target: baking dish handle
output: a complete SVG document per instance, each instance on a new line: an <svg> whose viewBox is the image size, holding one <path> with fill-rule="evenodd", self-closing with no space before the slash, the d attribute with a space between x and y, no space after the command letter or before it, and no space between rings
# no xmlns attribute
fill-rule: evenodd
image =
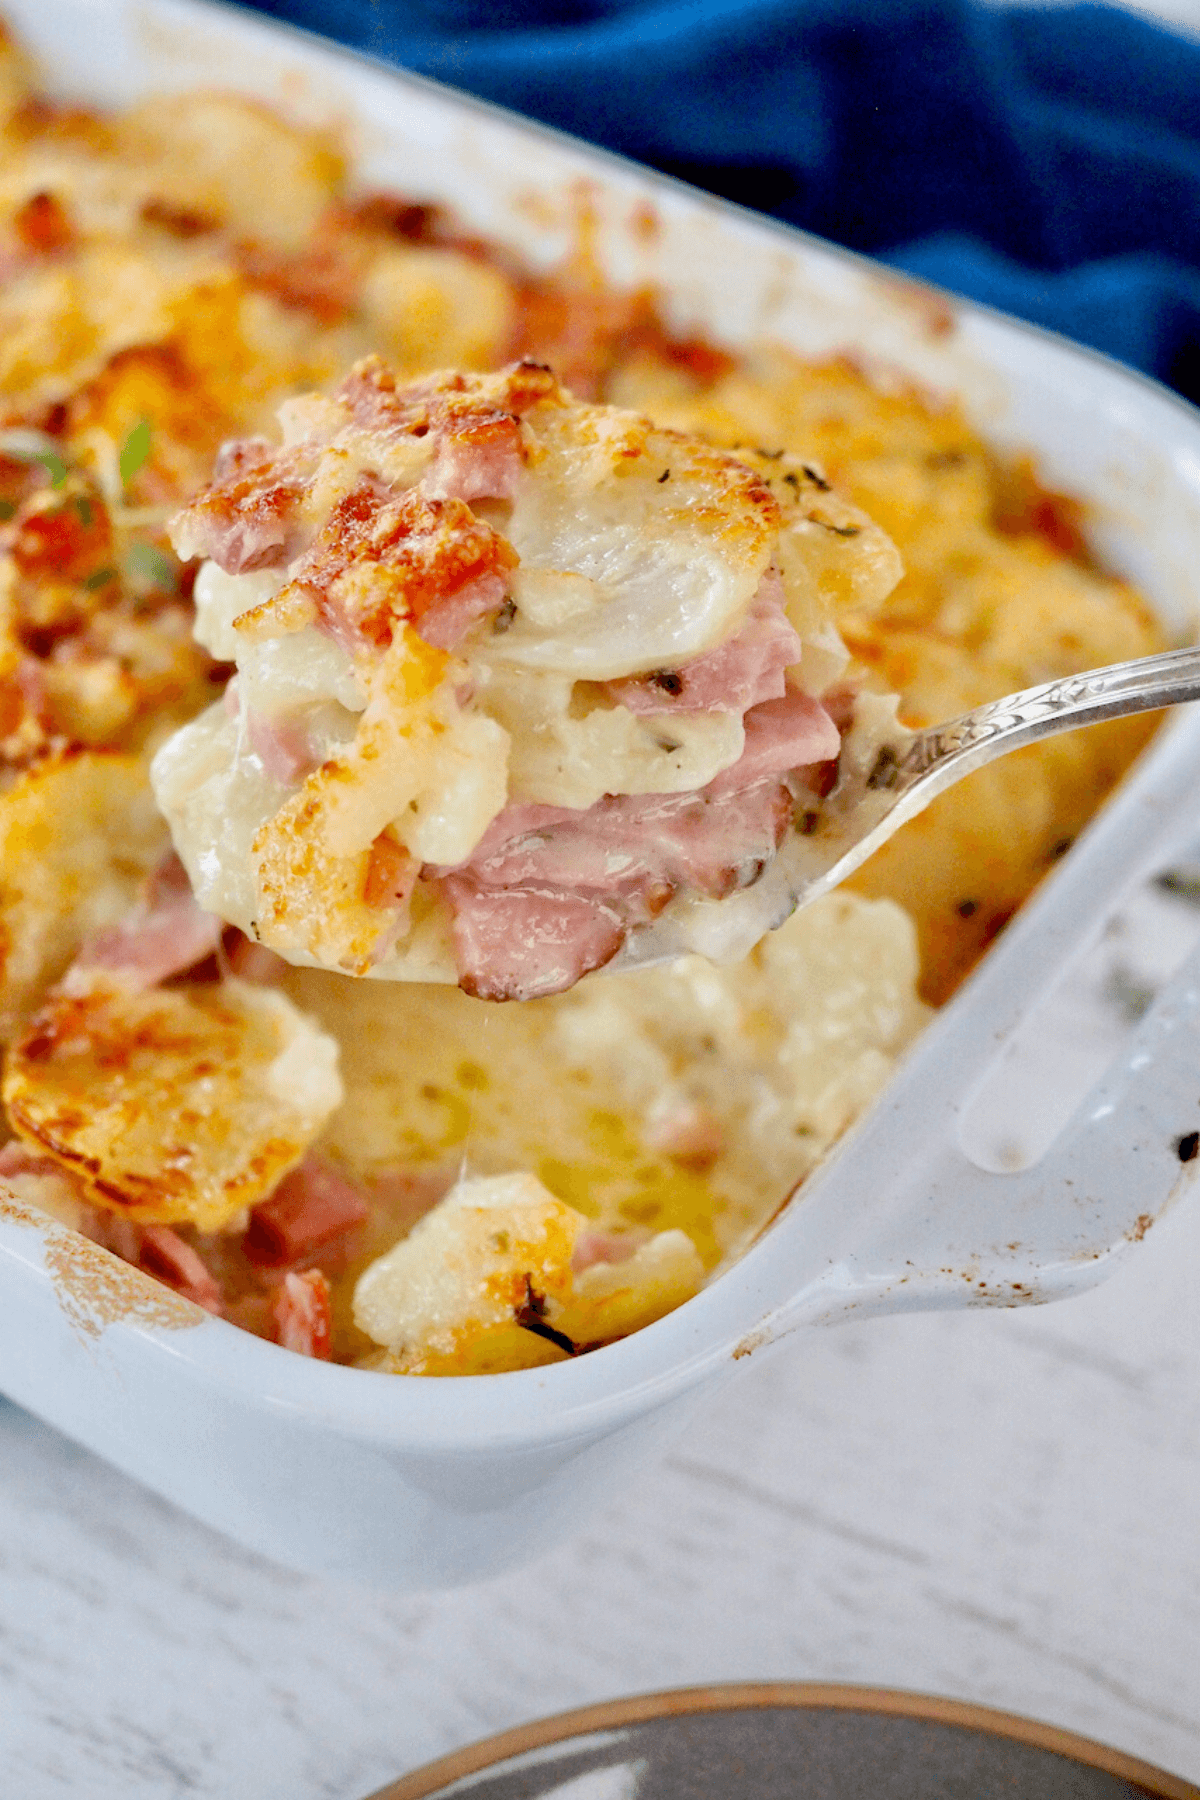
<svg viewBox="0 0 1200 1800"><path fill-rule="evenodd" d="M956 1112L949 1114L929 1153L890 1173L892 1201L865 1243L835 1260L823 1277L786 1308L786 1328L871 1313L970 1305L1017 1305L1063 1298L1097 1283L1136 1244L1200 1169L1200 957L1198 948L1166 987L1126 1045L1037 1164L1017 1172L990 1172L975 1165L957 1144Z"/></svg>

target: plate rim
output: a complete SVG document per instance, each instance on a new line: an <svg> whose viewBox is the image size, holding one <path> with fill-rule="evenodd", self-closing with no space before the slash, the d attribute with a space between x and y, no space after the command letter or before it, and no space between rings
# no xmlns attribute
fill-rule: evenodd
<svg viewBox="0 0 1200 1800"><path fill-rule="evenodd" d="M901 1689L824 1682L746 1681L668 1689L587 1705L513 1727L429 1762L368 1795L365 1800L425 1800L450 1784L518 1756L575 1738L673 1716L768 1708L860 1712L925 1720L974 1730L1058 1754L1139 1787L1156 1800L1200 1800L1200 1787L1151 1763L1064 1728L978 1703Z"/></svg>

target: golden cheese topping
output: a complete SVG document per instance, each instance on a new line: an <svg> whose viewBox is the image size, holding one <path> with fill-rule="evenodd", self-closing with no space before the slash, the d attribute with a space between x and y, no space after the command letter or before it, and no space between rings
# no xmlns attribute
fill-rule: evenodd
<svg viewBox="0 0 1200 1800"><path fill-rule="evenodd" d="M188 1221L205 1230L216 1230L270 1194L301 1157L341 1099L336 1047L279 994L227 980L218 985L131 990L117 981L96 978L68 983L52 996L8 1054L2 1093L11 1125L28 1144L60 1162L76 1180L86 1200L135 1220Z"/></svg>

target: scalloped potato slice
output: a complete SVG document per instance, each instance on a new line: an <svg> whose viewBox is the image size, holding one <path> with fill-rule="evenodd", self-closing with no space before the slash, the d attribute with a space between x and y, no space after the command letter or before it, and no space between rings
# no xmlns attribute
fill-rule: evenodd
<svg viewBox="0 0 1200 1800"><path fill-rule="evenodd" d="M342 1097L335 1044L279 993L233 981L132 992L97 980L86 986L76 981L54 994L8 1054L2 1093L13 1129L27 1142L71 1171L94 1204L138 1221L191 1222L203 1230L218 1230L236 1214L266 1198L304 1153Z"/></svg>
<svg viewBox="0 0 1200 1800"><path fill-rule="evenodd" d="M483 1373L542 1364L640 1328L679 1305L699 1289L705 1272L692 1240L681 1230L662 1231L619 1263L599 1261L577 1273L571 1263L588 1220L549 1192L531 1173L461 1180L392 1250L369 1266L357 1283L354 1300L355 1323L387 1353L378 1365L396 1373L445 1374Z"/></svg>
<svg viewBox="0 0 1200 1800"><path fill-rule="evenodd" d="M493 659L595 680L615 678L680 662L717 645L746 610L770 562L780 521L778 505L755 471L701 441L659 431L637 414L576 403L566 396L566 404L543 404L530 418L535 443L528 476L516 490L505 533L521 559L521 574L568 572L581 580L581 599L557 618L538 615L518 590L516 615L509 630L490 648Z"/></svg>
<svg viewBox="0 0 1200 1800"><path fill-rule="evenodd" d="M570 1260L585 1219L553 1196L529 1173L462 1181L390 1251L367 1268L355 1287L354 1312L359 1328L393 1355L397 1372L450 1373L530 1365L556 1359L554 1343L520 1326L520 1316L541 1317L552 1307L557 1311L571 1288Z"/></svg>
<svg viewBox="0 0 1200 1800"><path fill-rule="evenodd" d="M153 98L125 114L118 125L122 152L141 169L147 185L157 196L223 222L233 233L262 243L291 249L301 247L338 189L344 173L343 157L331 135L289 122L264 105L234 93L203 91Z"/></svg>
<svg viewBox="0 0 1200 1800"><path fill-rule="evenodd" d="M494 265L454 249L430 246L388 245L374 254L362 283L359 300L365 326L372 341L403 368L419 373L432 367L452 365L472 369L486 368L501 358L515 331L516 305L512 282Z"/></svg>
<svg viewBox="0 0 1200 1800"><path fill-rule="evenodd" d="M142 759L131 755L84 752L37 764L17 777L0 796L0 1039L12 1036L71 960L83 939L118 921L130 909L144 879L169 847L167 830L153 803Z"/></svg>

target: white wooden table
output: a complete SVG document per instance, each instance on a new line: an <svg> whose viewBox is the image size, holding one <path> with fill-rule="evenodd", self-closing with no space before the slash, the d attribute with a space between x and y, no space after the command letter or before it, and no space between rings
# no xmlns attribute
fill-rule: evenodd
<svg viewBox="0 0 1200 1800"><path fill-rule="evenodd" d="M638 1690L742 1678L831 1679L935 1691L1027 1713L1086 1732L1200 1781L1200 1200L1166 1217L1122 1275L1088 1296L1037 1312L933 1315L812 1331L746 1369L663 1465L649 1471L621 1504L532 1568L480 1587L420 1598L388 1596L298 1576L257 1560L171 1509L16 1409L0 1403L0 1793L12 1799L160 1800L197 1796L223 1800L353 1800L403 1770L492 1731L549 1712Z"/></svg>

